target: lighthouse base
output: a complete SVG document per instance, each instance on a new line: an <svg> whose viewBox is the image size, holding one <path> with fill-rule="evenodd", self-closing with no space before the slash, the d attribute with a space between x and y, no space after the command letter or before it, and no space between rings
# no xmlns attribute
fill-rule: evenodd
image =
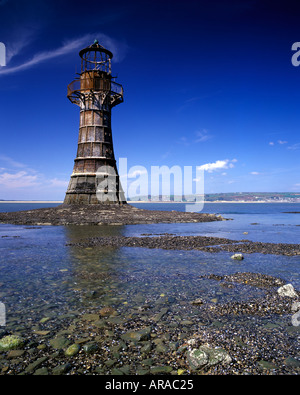
<svg viewBox="0 0 300 395"><path fill-rule="evenodd" d="M64 201L64 204L71 205L86 205L109 204L118 204L116 205L126 204L126 199L117 175L112 179L107 173L101 177L97 174L78 174L74 173L71 177Z"/></svg>

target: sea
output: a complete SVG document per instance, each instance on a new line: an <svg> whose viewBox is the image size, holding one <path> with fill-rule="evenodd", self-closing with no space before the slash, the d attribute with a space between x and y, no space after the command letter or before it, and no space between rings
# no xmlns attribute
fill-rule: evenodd
<svg viewBox="0 0 300 395"><path fill-rule="evenodd" d="M210 303L223 303L245 300L261 295L262 290L242 286L231 288L222 288L218 282L199 280L209 274L222 275L244 272L260 273L275 276L293 285L295 289L300 290L300 256L286 256L254 253L244 255L244 260L238 261L231 259L231 253L223 252L213 253L197 251L168 250L126 247L105 247L83 248L67 245L94 236L141 236L146 234L152 236L164 234L213 236L239 240L245 239L255 241L278 243L300 243L300 203L205 203L202 212L219 214L230 220L206 223L152 224L97 226L35 226L0 224L0 302L6 306L6 327L11 331L39 327L41 320L54 314L57 319L57 330L61 329L59 317L65 317L68 312L90 312L105 306L112 306L119 314L129 316L138 310L140 306L158 302L162 296L169 299L169 309L173 307L177 317L183 314L182 319L187 320L185 309L177 307L200 297ZM59 203L0 203L0 211L15 211L57 206ZM135 207L151 210L170 210L185 211L185 203L134 203Z"/></svg>

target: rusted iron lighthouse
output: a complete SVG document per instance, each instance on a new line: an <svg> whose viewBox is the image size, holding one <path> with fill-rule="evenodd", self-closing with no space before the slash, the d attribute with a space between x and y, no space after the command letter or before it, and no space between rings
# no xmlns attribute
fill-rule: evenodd
<svg viewBox="0 0 300 395"><path fill-rule="evenodd" d="M123 102L123 90L122 85L116 83L111 74L111 61L113 54L102 46L96 40L93 44L79 52L81 59L81 73L68 87L67 96L71 102L80 107L80 120L77 157L76 155L73 171L65 197L64 204L89 204L110 203L119 204L126 203L123 191L120 182L114 154L111 124L111 108Z"/></svg>

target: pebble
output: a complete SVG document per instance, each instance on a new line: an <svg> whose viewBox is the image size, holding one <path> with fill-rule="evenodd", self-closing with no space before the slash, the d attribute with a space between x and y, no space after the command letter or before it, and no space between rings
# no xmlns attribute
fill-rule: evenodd
<svg viewBox="0 0 300 395"><path fill-rule="evenodd" d="M75 355L79 352L80 348L81 347L77 344L73 344L69 346L65 351L65 355L71 357Z"/></svg>
<svg viewBox="0 0 300 395"><path fill-rule="evenodd" d="M70 343L70 340L63 337L57 337L50 340L50 345L55 349L63 349L67 347Z"/></svg>
<svg viewBox="0 0 300 395"><path fill-rule="evenodd" d="M192 370L197 370L201 369L205 367L209 367L220 364L229 364L232 360L230 356L224 349L218 348L212 348L208 346L203 345L197 349L193 349L187 353L187 358L190 366Z"/></svg>
<svg viewBox="0 0 300 395"><path fill-rule="evenodd" d="M240 261L244 259L244 256L242 254L238 253L233 255L232 254L231 259L238 260Z"/></svg>
<svg viewBox="0 0 300 395"><path fill-rule="evenodd" d="M293 313L291 320L292 320L292 324L295 328L296 327L300 326L300 309L299 311L294 314Z"/></svg>
<svg viewBox="0 0 300 395"><path fill-rule="evenodd" d="M24 339L16 335L9 335L0 339L0 351L6 351L15 349L20 348L22 347L24 343Z"/></svg>
<svg viewBox="0 0 300 395"><path fill-rule="evenodd" d="M296 293L292 284L286 284L282 286L277 290L277 291L280 296L293 298L297 298L298 296L298 294Z"/></svg>

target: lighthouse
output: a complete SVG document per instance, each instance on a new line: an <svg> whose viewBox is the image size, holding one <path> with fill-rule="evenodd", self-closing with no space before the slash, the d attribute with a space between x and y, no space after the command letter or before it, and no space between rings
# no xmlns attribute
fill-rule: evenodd
<svg viewBox="0 0 300 395"><path fill-rule="evenodd" d="M119 204L127 203L121 186L114 154L111 121L111 109L117 105L123 102L123 86L117 83L111 73L111 60L114 55L96 40L93 44L83 49L79 53L81 60L81 71L77 78L68 85L67 96L71 102L80 107L80 115L79 132L77 153L67 192L64 200L64 204L72 205Z"/></svg>

